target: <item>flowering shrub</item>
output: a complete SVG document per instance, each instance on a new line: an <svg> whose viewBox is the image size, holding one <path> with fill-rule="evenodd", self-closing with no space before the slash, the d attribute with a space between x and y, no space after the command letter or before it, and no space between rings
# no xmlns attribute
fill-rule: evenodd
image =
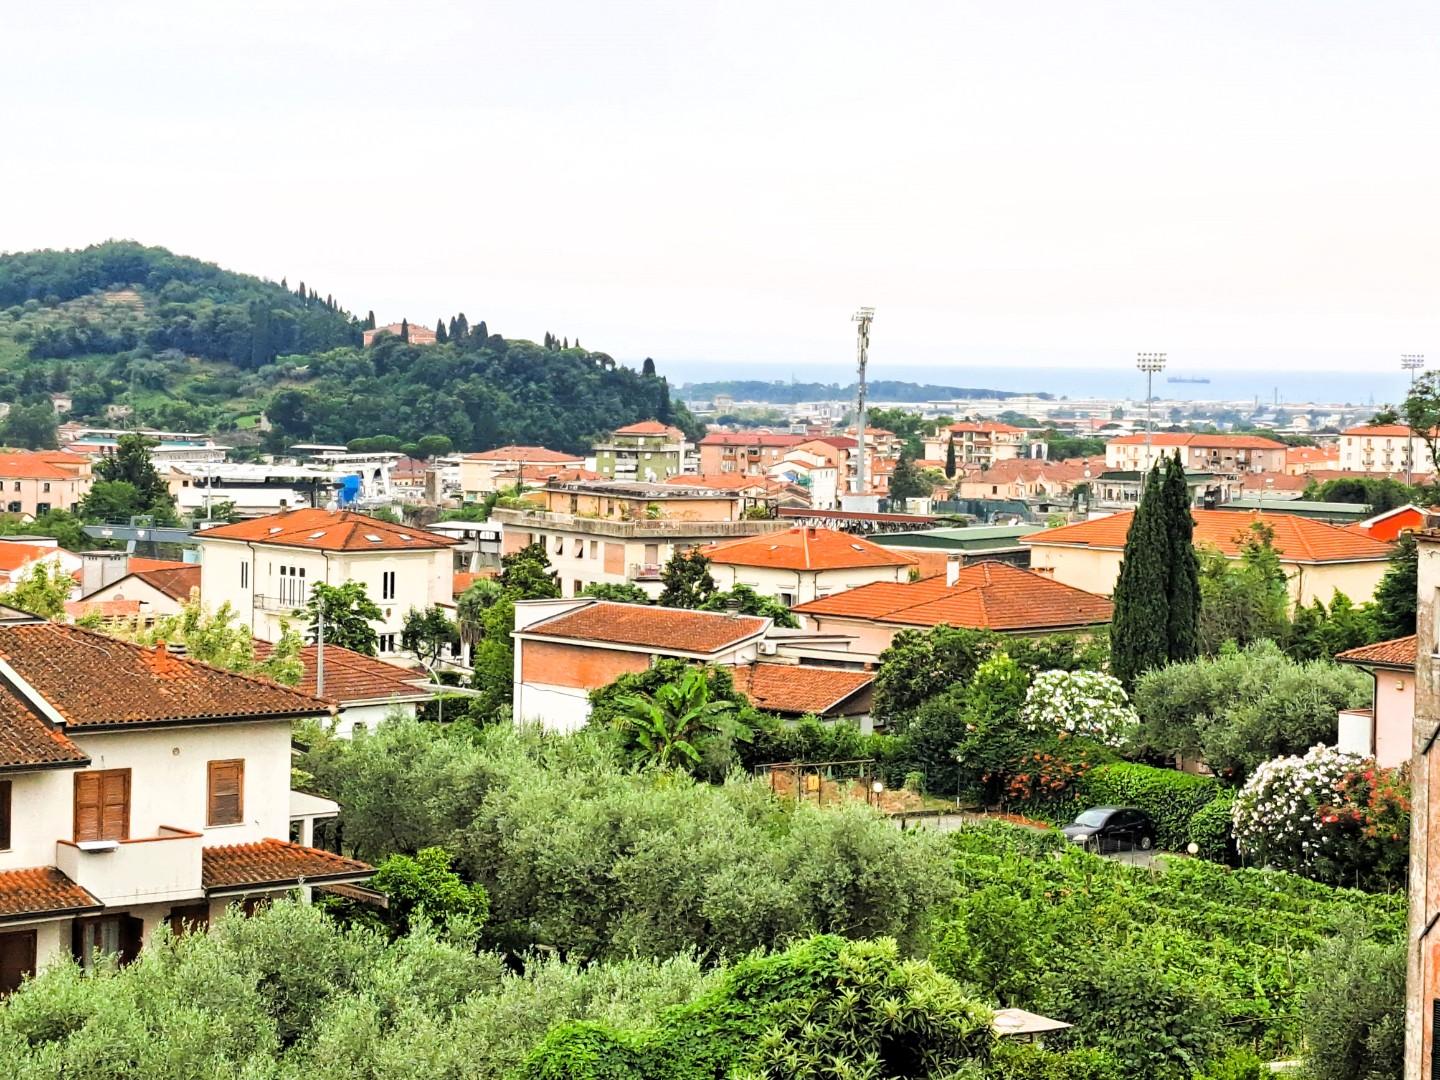
<svg viewBox="0 0 1440 1080"><path fill-rule="evenodd" d="M1258 767L1236 797L1232 815L1236 843L1243 858L1326 882L1382 888L1404 879L1410 810L1407 784L1401 771L1376 768L1374 761L1319 744L1302 756L1271 759Z"/></svg>
<svg viewBox="0 0 1440 1080"><path fill-rule="evenodd" d="M1050 746L1037 748L1021 756L1012 766L1005 793L1009 801L1029 803L1038 800L1058 800L1067 796L1075 784L1083 778L1095 764L1094 747L1074 740L1061 739Z"/></svg>
<svg viewBox="0 0 1440 1080"><path fill-rule="evenodd" d="M1090 738L1112 747L1124 746L1138 729L1139 719L1120 681L1111 675L1092 671L1054 671L1039 672L1031 683L1021 715L1022 722L1027 728Z"/></svg>

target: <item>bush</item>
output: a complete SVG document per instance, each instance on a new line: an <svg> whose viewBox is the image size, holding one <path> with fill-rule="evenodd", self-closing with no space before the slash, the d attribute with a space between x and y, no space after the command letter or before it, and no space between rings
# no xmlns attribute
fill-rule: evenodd
<svg viewBox="0 0 1440 1080"><path fill-rule="evenodd" d="M1224 862L1230 861L1232 850L1231 824L1234 793L1223 789L1214 798L1194 812L1189 820L1188 841L1197 845L1199 857Z"/></svg>
<svg viewBox="0 0 1440 1080"><path fill-rule="evenodd" d="M1169 850L1183 850L1189 842L1191 821L1196 813L1217 797L1221 785L1214 778L1134 763L1117 763L1096 767L1088 772L1079 785L1079 799L1089 805L1129 805L1143 810L1155 821L1157 846Z"/></svg>
<svg viewBox="0 0 1440 1080"><path fill-rule="evenodd" d="M1338 935L1320 946L1311 956L1309 967L1310 989L1305 998L1304 1027L1308 1049L1305 1063L1312 1080L1390 1080L1403 1074L1406 955L1403 943L1371 941L1353 920L1345 922Z"/></svg>
<svg viewBox="0 0 1440 1080"><path fill-rule="evenodd" d="M1092 739L1110 747L1124 746L1135 736L1138 718L1120 681L1112 676L1094 671L1057 671L1041 672L1035 676L1029 688L1021 715L1026 724L1036 729Z"/></svg>

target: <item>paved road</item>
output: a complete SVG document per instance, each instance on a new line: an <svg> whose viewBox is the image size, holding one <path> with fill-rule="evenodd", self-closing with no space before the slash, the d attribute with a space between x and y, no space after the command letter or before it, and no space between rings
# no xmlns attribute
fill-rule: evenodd
<svg viewBox="0 0 1440 1080"><path fill-rule="evenodd" d="M958 812L950 814L909 818L901 822L901 828L928 828L943 832L948 832L994 820L984 814ZM1157 857L1160 853L1153 850L1148 852L1136 851L1107 852L1103 857L1129 865L1149 868L1162 866ZM1019 826L1033 828L1037 831L1045 831L1038 826Z"/></svg>

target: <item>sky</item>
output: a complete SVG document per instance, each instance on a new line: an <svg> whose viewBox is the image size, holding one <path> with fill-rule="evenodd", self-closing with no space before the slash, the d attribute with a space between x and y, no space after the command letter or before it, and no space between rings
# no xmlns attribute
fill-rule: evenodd
<svg viewBox="0 0 1440 1080"><path fill-rule="evenodd" d="M82 246L111 237L134 238L273 279L303 280L357 312L427 323L460 311L509 337L567 336L630 363L653 355L663 374L846 373L854 361L853 310L873 304L872 371L933 369L936 381L959 381L971 365L1128 367L1137 351L1163 350L1185 368L1391 370L1402 352L1440 353L1440 155L1439 4L1415 2L925 2L416 2L83 3L7 4L1 18L0 250Z"/></svg>

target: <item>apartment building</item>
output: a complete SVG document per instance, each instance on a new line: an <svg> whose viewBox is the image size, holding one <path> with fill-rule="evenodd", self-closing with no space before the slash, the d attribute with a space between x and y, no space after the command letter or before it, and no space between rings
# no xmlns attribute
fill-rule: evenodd
<svg viewBox="0 0 1440 1080"><path fill-rule="evenodd" d="M750 475L765 475L769 469L781 460L789 449L807 441L805 435L742 431L738 432L711 432L698 443L700 474L740 473Z"/></svg>
<svg viewBox="0 0 1440 1080"><path fill-rule="evenodd" d="M553 450L544 447L510 445L487 451L462 455L459 466L459 483L464 501L477 501L486 495L505 488L512 488L518 483L531 483L531 477L541 474L583 469L585 465L584 455Z"/></svg>
<svg viewBox="0 0 1440 1080"><path fill-rule="evenodd" d="M297 691L176 657L163 648L147 649L66 625L34 620L0 624L0 992L12 991L23 978L65 955L89 969L107 954L131 960L162 924L179 933L205 927L231 903L247 908L293 889L361 882L372 874L369 865L290 841L292 822L301 823L302 839L315 817L335 815L335 804L290 791L291 721L327 714L328 705Z"/></svg>
<svg viewBox="0 0 1440 1080"><path fill-rule="evenodd" d="M32 519L53 510L75 511L93 482L89 460L81 455L56 452L0 452L0 507L4 512ZM70 459L63 465L57 462L62 459Z"/></svg>
<svg viewBox="0 0 1440 1080"><path fill-rule="evenodd" d="M648 420L616 429L608 438L593 447L596 470L606 479L626 480L648 483L662 482L668 477L687 471L687 460L691 447L681 429L653 420Z"/></svg>
<svg viewBox="0 0 1440 1080"><path fill-rule="evenodd" d="M1408 470L1413 474L1428 476L1435 472L1434 459L1422 437L1404 424L1371 424L1349 428L1342 432L1339 444L1339 468L1345 472L1359 472L1403 477Z"/></svg>
<svg viewBox="0 0 1440 1080"><path fill-rule="evenodd" d="M635 583L655 597L660 593L660 573L674 553L724 539L768 533L786 528L785 522L744 517L745 498L740 491L682 484L613 481L560 482L543 489L534 508L493 510L492 520L504 526L503 548L507 554L533 543L541 543L560 581L563 597L577 596L588 583Z"/></svg>
<svg viewBox="0 0 1440 1080"><path fill-rule="evenodd" d="M963 421L938 429L924 441L926 460L947 461L948 445L954 445L956 465L977 465L986 469L997 462L1022 457L1027 433L1025 429L994 421Z"/></svg>
<svg viewBox="0 0 1440 1080"><path fill-rule="evenodd" d="M875 582L905 582L920 571L917 557L879 545L861 537L827 528L804 526L766 535L727 540L699 549L711 562L711 576L723 591L744 584L762 595L773 597L788 607Z"/></svg>
<svg viewBox="0 0 1440 1080"><path fill-rule="evenodd" d="M296 622L294 612L305 606L315 583L337 586L354 580L365 585L369 598L381 608L382 618L377 627L380 656L400 656L400 636L405 615L412 608L423 609L452 601L453 561L451 550L459 541L447 536L396 525L355 512L306 508L209 529L197 534L201 553L201 593L210 609L229 603L240 622L262 641L278 641L284 624Z"/></svg>
<svg viewBox="0 0 1440 1080"><path fill-rule="evenodd" d="M1109 440L1106 445L1106 467L1112 470L1147 471L1158 461L1172 457L1178 450L1186 470L1228 474L1253 473L1281 473L1285 471L1288 449L1285 444L1259 436L1210 433L1155 432L1150 435L1141 434L1127 435Z"/></svg>

